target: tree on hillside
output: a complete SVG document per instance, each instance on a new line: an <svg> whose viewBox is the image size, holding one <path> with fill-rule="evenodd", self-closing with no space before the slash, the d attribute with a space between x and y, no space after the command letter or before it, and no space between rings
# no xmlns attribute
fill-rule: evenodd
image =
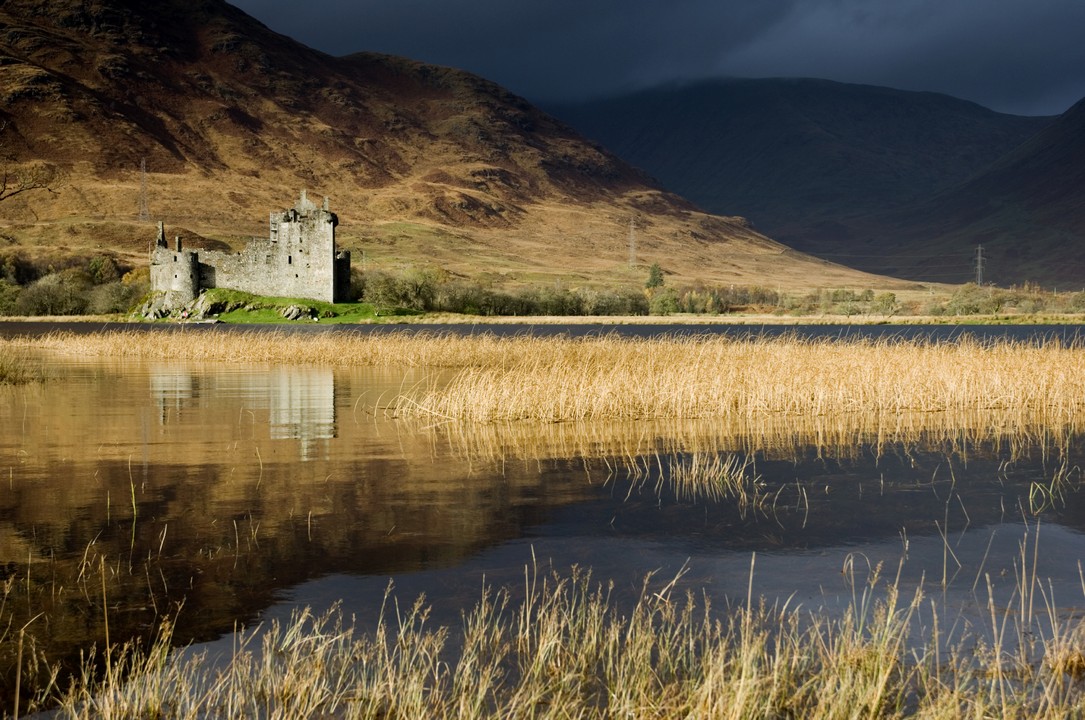
<svg viewBox="0 0 1085 720"><path fill-rule="evenodd" d="M645 287L649 289L657 288L664 285L664 279L663 272L658 263L654 263L649 270L649 275Z"/></svg>
<svg viewBox="0 0 1085 720"><path fill-rule="evenodd" d="M14 155L4 149L3 141L0 137L0 201L33 190L45 190L56 195L56 186L62 179L62 173L57 166L45 162L18 163ZM7 127L7 123L0 124L0 136Z"/></svg>

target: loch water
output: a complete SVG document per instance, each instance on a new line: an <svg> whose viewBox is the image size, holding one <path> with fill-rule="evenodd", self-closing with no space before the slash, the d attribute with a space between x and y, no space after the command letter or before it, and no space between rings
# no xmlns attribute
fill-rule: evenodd
<svg viewBox="0 0 1085 720"><path fill-rule="evenodd" d="M0 559L5 585L4 624L35 636L39 649L57 662L75 663L81 651L104 642L107 619L112 642L151 635L163 618L175 616L177 643L220 643L239 626L287 616L298 606L322 609L338 603L364 627L374 621L388 588L407 602L425 593L434 624L457 626L486 586L521 587L526 573L590 568L593 579L614 584L617 599L634 599L648 576L662 584L680 575L680 586L711 598L717 608L746 603L749 596L832 613L847 607L878 566L906 590L921 586L940 612L981 624L993 594L998 603L1013 604L1024 573L1040 579L1056 611L1073 617L1085 604L1081 562L1085 555L1085 498L1079 491L1085 438L1068 429L998 427L983 417L966 426L893 436L850 418L778 419L761 426L727 429L705 421L474 426L399 420L387 412L392 398L419 383L441 381L433 371L78 359L42 355L48 382L0 388ZM671 481L673 468L705 455L735 458L757 492L753 503ZM3 646L2 704L12 690L13 646L10 633Z"/></svg>

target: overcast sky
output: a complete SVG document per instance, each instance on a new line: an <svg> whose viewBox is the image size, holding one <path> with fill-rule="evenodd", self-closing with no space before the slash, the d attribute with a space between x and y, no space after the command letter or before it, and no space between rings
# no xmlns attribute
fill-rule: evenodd
<svg viewBox="0 0 1085 720"><path fill-rule="evenodd" d="M228 0L275 30L335 56L361 51L383 52L470 70L538 103L609 95L671 81L715 77L810 77L947 93L1005 112L1024 114L1058 114L1085 95L1085 0L304 0Z"/></svg>

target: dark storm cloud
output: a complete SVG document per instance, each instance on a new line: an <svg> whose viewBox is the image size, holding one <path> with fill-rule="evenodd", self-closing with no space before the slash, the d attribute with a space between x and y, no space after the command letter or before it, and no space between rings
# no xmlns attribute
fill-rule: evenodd
<svg viewBox="0 0 1085 720"><path fill-rule="evenodd" d="M1024 113L1058 113L1085 95L1085 45L1080 38L1085 27L1085 4L1079 0L897 0L876 3L860 0L820 0L795 4L790 14L745 47L730 52L721 70L743 76L795 75L805 66L813 76L917 90L933 90L974 100L995 109Z"/></svg>
<svg viewBox="0 0 1085 720"><path fill-rule="evenodd" d="M604 95L668 81L727 75L748 77L803 76L950 93L1006 112L1058 113L1085 95L1085 3L1081 0L671 0L551 0L545 3L508 0L361 0L311 0L303 5L288 0L233 0L235 4L278 31L334 55L369 49L472 70L536 101Z"/></svg>

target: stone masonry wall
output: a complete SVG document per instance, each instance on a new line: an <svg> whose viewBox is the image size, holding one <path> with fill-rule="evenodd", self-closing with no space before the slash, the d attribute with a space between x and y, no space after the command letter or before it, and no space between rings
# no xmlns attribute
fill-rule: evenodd
<svg viewBox="0 0 1085 720"><path fill-rule="evenodd" d="M150 270L152 290L164 293L168 304L179 306L191 301L199 294L199 278L198 261L196 252L181 250L179 238L174 249L170 249L166 243L163 225L159 223L158 238L152 253Z"/></svg>
<svg viewBox="0 0 1085 720"><path fill-rule="evenodd" d="M229 288L259 295L305 298L329 302L346 300L349 289L350 253L337 251L335 237L338 216L328 210L327 199L320 208L310 202L304 191L294 207L283 212L271 213L268 238L255 240L238 253L215 251L171 251L166 247L161 228L158 242L152 253L151 274L152 290L174 294L178 301L182 295L192 293L185 303L196 297L202 290L215 287ZM183 281L180 269L186 268Z"/></svg>

